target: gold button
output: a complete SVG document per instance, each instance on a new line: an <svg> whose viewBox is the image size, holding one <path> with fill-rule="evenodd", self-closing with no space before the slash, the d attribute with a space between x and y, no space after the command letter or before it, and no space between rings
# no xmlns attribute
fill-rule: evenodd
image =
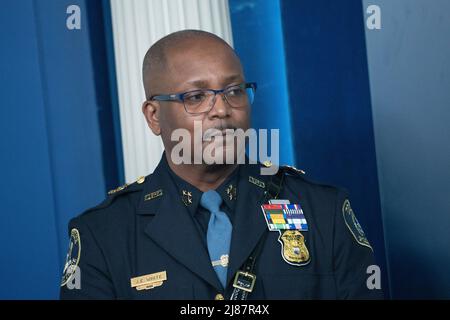
<svg viewBox="0 0 450 320"><path fill-rule="evenodd" d="M266 167L271 167L272 166L272 162L268 160L267 160L263 162L263 165Z"/></svg>
<svg viewBox="0 0 450 320"><path fill-rule="evenodd" d="M215 296L215 300L224 300L224 296L222 294L218 294Z"/></svg>
<svg viewBox="0 0 450 320"><path fill-rule="evenodd" d="M146 177L142 176L138 178L137 181L138 184L142 184L145 180L145 178Z"/></svg>

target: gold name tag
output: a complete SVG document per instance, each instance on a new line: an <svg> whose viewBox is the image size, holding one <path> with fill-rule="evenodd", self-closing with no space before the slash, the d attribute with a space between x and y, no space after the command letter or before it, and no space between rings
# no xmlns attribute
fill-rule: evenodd
<svg viewBox="0 0 450 320"><path fill-rule="evenodd" d="M132 288L136 288L138 290L146 290L161 286L163 282L167 280L167 275L166 271L162 271L162 272L155 273L138 277L132 278L131 279L131 286Z"/></svg>

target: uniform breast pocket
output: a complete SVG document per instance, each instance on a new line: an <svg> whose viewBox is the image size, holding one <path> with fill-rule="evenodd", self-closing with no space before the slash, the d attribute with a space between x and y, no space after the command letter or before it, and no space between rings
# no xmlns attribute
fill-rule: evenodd
<svg viewBox="0 0 450 320"><path fill-rule="evenodd" d="M336 299L336 291L333 274L302 274L294 275L272 274L267 274L265 275L261 275L265 293L267 299L280 300L299 300L322 299Z"/></svg>

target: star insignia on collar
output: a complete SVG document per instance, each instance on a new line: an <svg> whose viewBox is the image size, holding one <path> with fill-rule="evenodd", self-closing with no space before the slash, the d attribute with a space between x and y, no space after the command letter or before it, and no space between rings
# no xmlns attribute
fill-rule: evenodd
<svg viewBox="0 0 450 320"><path fill-rule="evenodd" d="M188 206L191 204L192 204L192 192L186 190L182 190L182 200L185 205Z"/></svg>
<svg viewBox="0 0 450 320"><path fill-rule="evenodd" d="M236 197L236 188L231 184L227 187L226 192L227 196L228 194L229 200L234 200Z"/></svg>

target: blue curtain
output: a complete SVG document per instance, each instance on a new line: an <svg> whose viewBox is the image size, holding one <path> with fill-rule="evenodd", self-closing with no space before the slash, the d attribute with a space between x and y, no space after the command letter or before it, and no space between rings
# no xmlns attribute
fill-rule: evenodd
<svg viewBox="0 0 450 320"><path fill-rule="evenodd" d="M116 138L110 82L112 71L108 66L107 45L108 34L104 29L102 2L96 1L9 0L1 2L0 21L2 50L0 50L1 76L0 94L2 98L0 122L3 131L1 136L3 180L1 187L2 203L0 230L1 255L0 274L0 299L50 299L58 297L60 278L68 246L67 225L69 219L101 201L109 188L116 186L121 178L117 147L121 143ZM67 30L66 25L66 10L69 5L78 5L81 9L81 30Z"/></svg>

